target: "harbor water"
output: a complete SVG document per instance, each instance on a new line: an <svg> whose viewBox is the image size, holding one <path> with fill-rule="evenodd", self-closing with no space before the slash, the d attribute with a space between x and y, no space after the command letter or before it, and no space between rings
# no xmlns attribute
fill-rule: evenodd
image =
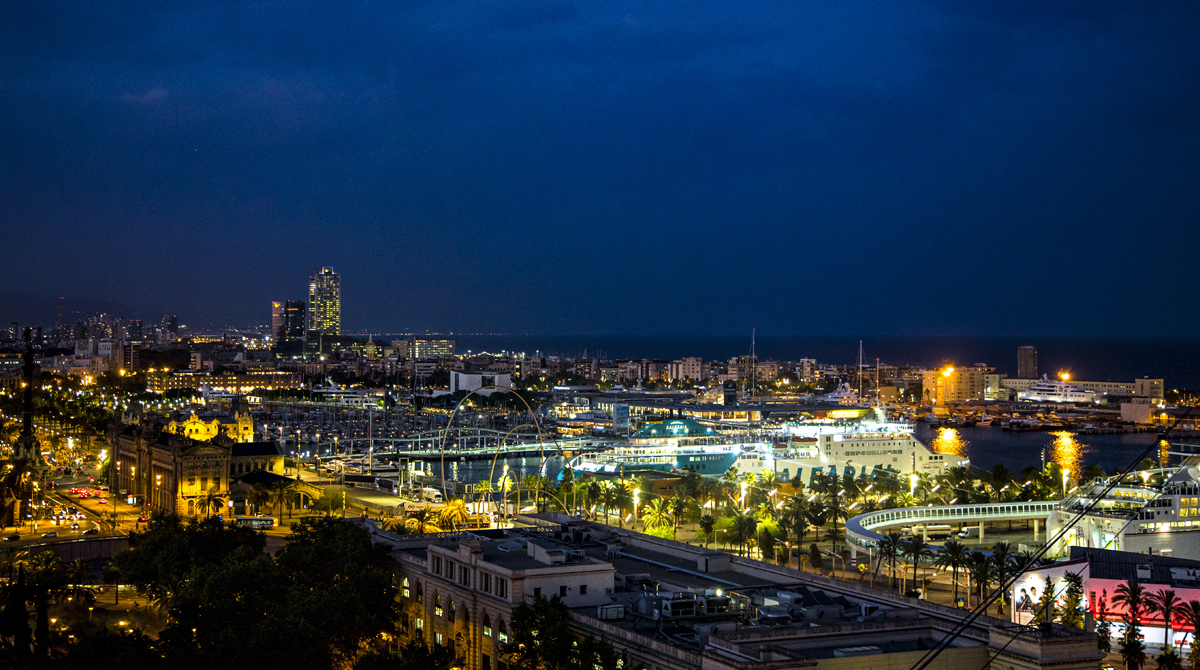
<svg viewBox="0 0 1200 670"><path fill-rule="evenodd" d="M926 424L918 424L914 433L916 438L936 453L952 454L969 458L973 467L990 469L999 462L1015 474L1028 465L1041 466L1043 462L1054 462L1076 474L1086 465L1097 464L1109 472L1125 468L1149 446L1159 441L1156 433L1142 433L1095 435L1083 435L1069 430L1016 432L1008 432L997 426L962 428L937 427ZM1150 457L1158 458L1157 451Z"/></svg>

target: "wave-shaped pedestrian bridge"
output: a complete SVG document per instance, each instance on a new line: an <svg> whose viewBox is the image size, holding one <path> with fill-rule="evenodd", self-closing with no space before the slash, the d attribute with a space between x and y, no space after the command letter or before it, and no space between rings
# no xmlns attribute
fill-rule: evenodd
<svg viewBox="0 0 1200 670"><path fill-rule="evenodd" d="M854 556L860 551L873 555L878 542L884 539L884 534L877 531L895 527L920 525L924 526L954 524L979 525L982 531L985 522L1023 520L1043 520L1061 505L1061 501L1028 501L1024 502L994 503L898 508L866 513L848 519L845 524L846 538Z"/></svg>

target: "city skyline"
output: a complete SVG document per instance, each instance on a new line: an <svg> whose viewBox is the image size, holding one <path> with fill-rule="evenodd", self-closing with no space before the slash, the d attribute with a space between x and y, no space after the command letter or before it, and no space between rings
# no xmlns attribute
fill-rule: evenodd
<svg viewBox="0 0 1200 670"><path fill-rule="evenodd" d="M0 209L11 249L54 249L63 239L87 240L87 250L49 274L35 254L17 255L0 270L4 306L65 296L179 314L191 321L261 322L262 303L294 293L294 277L326 264L345 273L344 324L348 329L588 333L736 333L753 326L774 332L838 335L907 334L1186 335L1198 326L1195 295L1177 292L1154 269L1191 266L1196 254L1186 240L1200 213L1190 161L1200 152L1200 129L1191 110L1200 97L1199 8L1193 4L977 7L917 3L904 9L867 4L830 7L496 5L276 9L202 4L139 9L133 22L119 10L75 7L60 11L52 4L1 10L5 167L0 173ZM1112 319L1125 306L1172 319ZM247 38L262 25L285 26L265 40ZM1104 286L1060 299L1055 291Z"/></svg>

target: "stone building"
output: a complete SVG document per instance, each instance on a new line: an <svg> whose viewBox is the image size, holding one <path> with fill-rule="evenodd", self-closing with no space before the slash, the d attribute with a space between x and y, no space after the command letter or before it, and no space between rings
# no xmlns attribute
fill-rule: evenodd
<svg viewBox="0 0 1200 670"><path fill-rule="evenodd" d="M397 559L396 579L403 608L399 629L407 639L423 639L432 644L451 647L463 661L463 667L473 670L494 670L500 667L500 652L509 635L514 610L538 597L561 597L571 608L611 604L614 585L614 565L547 539L525 536L491 538L480 535L412 543L393 554Z"/></svg>
<svg viewBox="0 0 1200 670"><path fill-rule="evenodd" d="M214 412L199 414L192 410L189 415L176 417L168 421L165 428L167 432L185 436L200 441L208 441L220 435L227 435L233 442L248 443L254 440L254 422L248 413L227 414Z"/></svg>
<svg viewBox="0 0 1200 670"><path fill-rule="evenodd" d="M162 425L152 418L135 425L117 425L109 432L113 450L109 465L109 482L114 494L134 499L148 511L158 511L190 516L209 513L201 503L207 492L211 490L227 498L230 492L230 480L251 472L262 471L283 474L284 458L274 442L235 442L224 432L204 442L187 436L164 431Z"/></svg>

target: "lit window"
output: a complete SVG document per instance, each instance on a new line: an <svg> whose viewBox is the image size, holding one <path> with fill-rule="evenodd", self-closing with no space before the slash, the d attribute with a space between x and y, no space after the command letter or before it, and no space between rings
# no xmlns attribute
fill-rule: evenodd
<svg viewBox="0 0 1200 670"><path fill-rule="evenodd" d="M435 595L434 606L434 612L436 616L443 616L443 610L441 602L440 595Z"/></svg>

